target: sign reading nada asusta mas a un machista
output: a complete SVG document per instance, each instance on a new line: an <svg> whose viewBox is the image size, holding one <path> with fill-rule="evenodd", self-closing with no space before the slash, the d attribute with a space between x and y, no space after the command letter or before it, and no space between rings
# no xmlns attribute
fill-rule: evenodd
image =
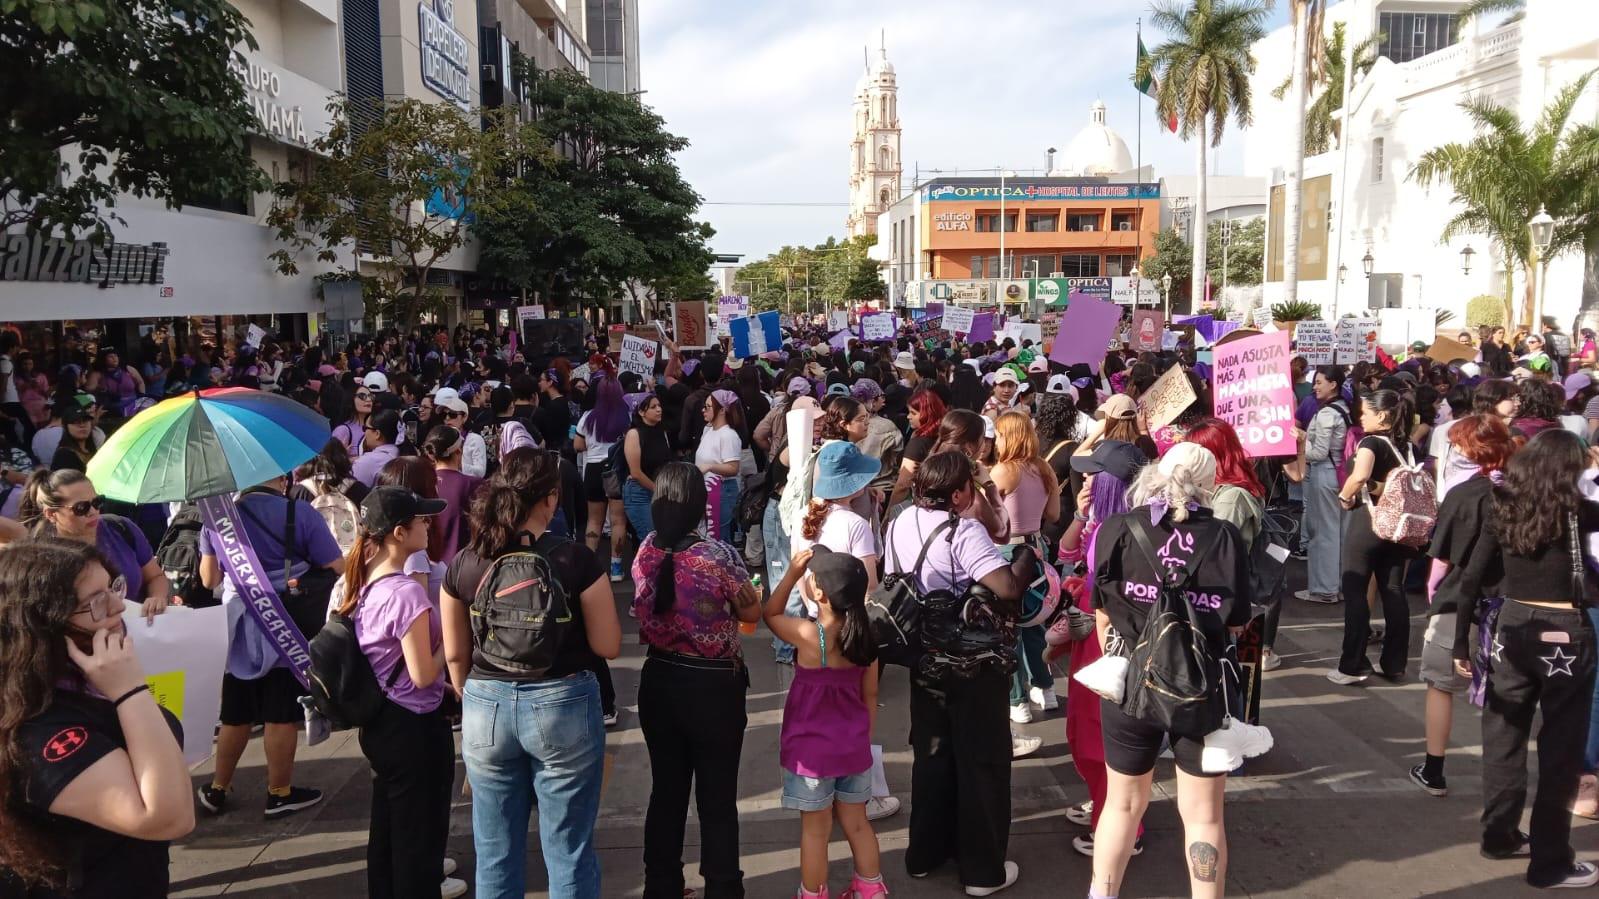
<svg viewBox="0 0 1599 899"><path fill-rule="evenodd" d="M463 110L471 107L472 99L470 66L471 62L471 49L466 39L454 26L454 0L423 0L419 5L421 48L421 67L423 81L430 89L460 106Z"/></svg>

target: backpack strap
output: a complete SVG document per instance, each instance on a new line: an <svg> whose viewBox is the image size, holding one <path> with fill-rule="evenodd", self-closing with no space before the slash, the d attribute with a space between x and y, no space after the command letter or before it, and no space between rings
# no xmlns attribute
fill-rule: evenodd
<svg viewBox="0 0 1599 899"><path fill-rule="evenodd" d="M913 568L907 571L900 567L897 555L897 549L891 535L888 539L890 561L896 573L914 573L920 570L925 562L931 546L939 535L945 530L954 527L948 519L939 523L925 539Z"/></svg>

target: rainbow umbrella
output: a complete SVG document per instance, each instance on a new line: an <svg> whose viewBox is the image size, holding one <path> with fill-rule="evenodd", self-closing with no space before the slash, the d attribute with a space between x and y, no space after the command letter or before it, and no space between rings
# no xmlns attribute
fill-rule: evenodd
<svg viewBox="0 0 1599 899"><path fill-rule="evenodd" d="M290 398L249 388L214 388L175 396L136 414L111 436L92 458L86 472L98 490L112 499L133 503L176 501L230 494L277 477L319 453L331 435L328 420Z"/></svg>

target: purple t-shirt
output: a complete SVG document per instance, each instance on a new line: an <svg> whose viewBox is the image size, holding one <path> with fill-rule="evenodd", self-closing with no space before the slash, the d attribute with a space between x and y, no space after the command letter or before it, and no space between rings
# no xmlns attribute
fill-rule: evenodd
<svg viewBox="0 0 1599 899"><path fill-rule="evenodd" d="M380 685L388 685L397 668L399 672L392 685L384 687L388 697L403 708L419 714L430 712L438 708L442 701L445 682L441 676L430 686L419 687L412 682L404 658L401 639L419 617L428 614L429 650L436 653L443 642L440 617L426 590L411 577L402 574L382 578L368 585L353 615L356 637Z"/></svg>
<svg viewBox="0 0 1599 899"><path fill-rule="evenodd" d="M103 514L96 531L96 546L111 562L115 569L113 576L120 574L125 580L127 598L138 602L142 597L143 579L142 568L154 555L146 537L138 526L129 519L117 515Z"/></svg>
<svg viewBox="0 0 1599 899"><path fill-rule="evenodd" d="M434 518L432 527L440 533L442 538L442 562L448 564L460 550L465 548L470 538L469 513L472 497L484 482L482 478L474 477L452 469L438 469L437 474L437 497L447 503L445 510Z"/></svg>
<svg viewBox="0 0 1599 899"><path fill-rule="evenodd" d="M399 457L399 448L392 444L385 444L361 455L352 462L352 476L367 487L373 487L377 476L385 464Z"/></svg>
<svg viewBox="0 0 1599 899"><path fill-rule="evenodd" d="M947 530L930 544L925 563L914 573L923 592L945 589L960 593L973 582L1007 565L984 527L978 520L961 518L956 524L952 541ZM885 539L885 573L902 573L913 570L924 544L938 526L949 519L948 512L908 507L889 523Z"/></svg>

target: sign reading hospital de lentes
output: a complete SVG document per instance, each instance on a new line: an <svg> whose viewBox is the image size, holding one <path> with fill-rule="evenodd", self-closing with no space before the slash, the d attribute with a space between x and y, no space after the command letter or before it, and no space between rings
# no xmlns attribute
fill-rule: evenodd
<svg viewBox="0 0 1599 899"><path fill-rule="evenodd" d="M1293 455L1297 449L1294 427L1295 402L1290 372L1289 333L1278 331L1227 343L1214 348L1214 410L1216 417L1233 425L1247 455L1251 457Z"/></svg>

